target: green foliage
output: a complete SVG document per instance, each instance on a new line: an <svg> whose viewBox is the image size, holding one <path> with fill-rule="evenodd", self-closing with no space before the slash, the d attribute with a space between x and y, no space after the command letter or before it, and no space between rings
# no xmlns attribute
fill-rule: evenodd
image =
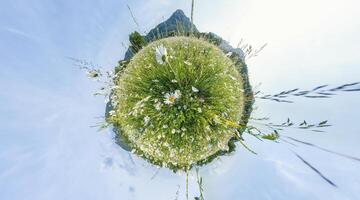
<svg viewBox="0 0 360 200"><path fill-rule="evenodd" d="M99 73L95 70L92 70L88 72L88 77L92 78L96 78L99 77Z"/></svg>
<svg viewBox="0 0 360 200"><path fill-rule="evenodd" d="M309 123L306 121L305 120L299 124L292 122L289 117L286 122L280 123L282 124L267 123L266 126L273 129L273 130L277 130L279 131L285 129L283 128L288 128L305 129L310 130L314 132L325 132L323 131L318 129L328 127L332 126L331 125L327 123L329 122L327 120L319 122L320 123Z"/></svg>
<svg viewBox="0 0 360 200"><path fill-rule="evenodd" d="M274 141L278 139L279 138L279 134L275 129L274 132L270 134L263 135L260 137L267 140L271 140Z"/></svg>
<svg viewBox="0 0 360 200"><path fill-rule="evenodd" d="M198 38L204 39L205 40L213 44L218 46L219 45L220 45L222 40L219 37L212 33L206 33L203 32L199 33L194 33L194 35Z"/></svg>
<svg viewBox="0 0 360 200"><path fill-rule="evenodd" d="M295 103L292 101L286 99L293 97L302 97L314 99L327 99L332 97L336 95L336 93L341 92L359 92L360 90L359 85L360 87L360 82L356 82L352 83L349 83L341 85L336 87L330 88L329 85L321 85L314 88L310 90L301 90L298 88L290 90L286 90L276 94L270 94L260 95L259 91L255 97L259 99L263 99L277 102L290 103Z"/></svg>
<svg viewBox="0 0 360 200"><path fill-rule="evenodd" d="M216 155L221 151L229 151L228 143L235 135L240 126L239 122L243 118L245 96L244 98L242 77L237 70L233 61L226 57L220 49L206 41L187 37L173 37L153 42L137 53L123 71L122 75L115 80L116 87L113 91L112 103L116 104L113 111L108 119L128 142L135 153L155 164L177 170L188 170L192 166ZM162 55L156 55L161 51Z"/></svg>
<svg viewBox="0 0 360 200"><path fill-rule="evenodd" d="M136 53L142 49L147 43L145 39L141 34L136 31L134 32L129 35L129 39L130 43L131 44L129 48L131 52L135 54Z"/></svg>
<svg viewBox="0 0 360 200"><path fill-rule="evenodd" d="M116 74L123 71L126 67L129 62L130 61L124 60L120 60L122 61L119 61L117 66L115 68L115 74Z"/></svg>
<svg viewBox="0 0 360 200"><path fill-rule="evenodd" d="M195 200L205 200L203 192L204 192L203 182L203 178L201 177L199 173L199 169L197 167L196 172L197 182L199 190L200 195L198 196L200 197L194 197Z"/></svg>

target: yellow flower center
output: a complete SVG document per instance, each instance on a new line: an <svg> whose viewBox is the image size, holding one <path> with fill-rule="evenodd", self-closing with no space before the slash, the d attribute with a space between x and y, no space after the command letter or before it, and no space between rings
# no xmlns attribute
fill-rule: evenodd
<svg viewBox="0 0 360 200"><path fill-rule="evenodd" d="M174 103L176 99L175 96L169 96L168 98L169 102Z"/></svg>

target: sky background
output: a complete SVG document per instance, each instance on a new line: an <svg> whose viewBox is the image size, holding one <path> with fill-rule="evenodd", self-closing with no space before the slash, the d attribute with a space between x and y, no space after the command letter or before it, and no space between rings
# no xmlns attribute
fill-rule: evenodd
<svg viewBox="0 0 360 200"><path fill-rule="evenodd" d="M179 186L180 200L185 198L185 176L163 169L152 179L157 169L139 158L130 155L115 144L110 130L100 131L90 126L102 121L105 104L103 99L91 95L100 85L88 79L67 57L82 58L97 64L105 70L111 70L124 55L128 34L135 30L146 32L169 16L179 7L189 14L191 1L150 0L142 1L107 0L79 1L68 0L56 1L34 0L2 0L0 4L0 199L9 200L51 200L77 199L138 200L150 199L163 200L174 199ZM249 74L253 86L265 93L274 93L293 88L311 89L322 84L340 85L346 83L360 81L360 2L356 0L268 0L196 0L194 20L199 30L215 32L235 46L242 39L256 47L268 44L258 57L248 60ZM259 142L251 138L246 138L249 146L259 154L251 154L239 146L236 153L220 159L201 169L205 184L205 196L207 200L229 199L274 199L278 200L299 199L360 200L360 163L349 160L304 146L294 146L269 142ZM318 122L326 119L335 126L327 129L327 133L313 133L289 130L286 134L333 150L360 157L359 93L342 93L332 99L314 100L297 98L295 104L282 104L260 100L256 102L255 117L270 117L273 122L280 123L290 117L293 121L300 122L305 119L311 122ZM292 151L296 151L337 184L338 188L333 188L295 157ZM190 197L197 194L196 179L190 178ZM127 8L127 4L131 7L141 27L135 25Z"/></svg>

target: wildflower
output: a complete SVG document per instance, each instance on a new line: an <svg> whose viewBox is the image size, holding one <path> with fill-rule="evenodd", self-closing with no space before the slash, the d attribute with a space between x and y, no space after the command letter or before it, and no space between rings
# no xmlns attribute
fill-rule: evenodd
<svg viewBox="0 0 360 200"><path fill-rule="evenodd" d="M230 75L229 75L232 80L236 80L236 78Z"/></svg>
<svg viewBox="0 0 360 200"><path fill-rule="evenodd" d="M192 86L192 91L196 93L200 91L196 88L197 87Z"/></svg>
<svg viewBox="0 0 360 200"><path fill-rule="evenodd" d="M144 119L144 125L147 126L150 120L150 117L149 116L145 116Z"/></svg>
<svg viewBox="0 0 360 200"><path fill-rule="evenodd" d="M218 143L217 147L221 150L226 151L230 150L229 149L228 145L223 143Z"/></svg>
<svg viewBox="0 0 360 200"><path fill-rule="evenodd" d="M113 110L112 109L109 113L110 116L116 116L116 112Z"/></svg>
<svg viewBox="0 0 360 200"><path fill-rule="evenodd" d="M214 122L218 124L221 124L221 120L220 119L216 114L213 119Z"/></svg>
<svg viewBox="0 0 360 200"><path fill-rule="evenodd" d="M211 131L211 130L210 126L206 126L205 128L207 132Z"/></svg>
<svg viewBox="0 0 360 200"><path fill-rule="evenodd" d="M179 97L181 96L181 94L180 90L175 90L174 94Z"/></svg>
<svg viewBox="0 0 360 200"><path fill-rule="evenodd" d="M174 79L170 81L173 83L177 83L177 80Z"/></svg>
<svg viewBox="0 0 360 200"><path fill-rule="evenodd" d="M175 157L175 152L176 151L172 150L171 149L169 157L170 156L171 157Z"/></svg>
<svg viewBox="0 0 360 200"><path fill-rule="evenodd" d="M171 133L174 134L175 134L176 130L174 129L172 129Z"/></svg>
<svg viewBox="0 0 360 200"><path fill-rule="evenodd" d="M112 107L116 107L118 104L118 102L116 101L111 101L111 103Z"/></svg>
<svg viewBox="0 0 360 200"><path fill-rule="evenodd" d="M161 109L162 104L159 102L154 105L154 106L156 110L160 111Z"/></svg>
<svg viewBox="0 0 360 200"><path fill-rule="evenodd" d="M170 105L174 104L177 99L180 98L181 94L182 93L178 90L174 91L176 92L170 93L166 93L165 95L165 99L164 103L168 105Z"/></svg>
<svg viewBox="0 0 360 200"><path fill-rule="evenodd" d="M233 54L233 52L229 52L225 55L228 57L231 57Z"/></svg>
<svg viewBox="0 0 360 200"><path fill-rule="evenodd" d="M167 60L167 52L166 48L162 45L161 45L157 47L156 46L155 52L156 60L159 64L163 65Z"/></svg>
<svg viewBox="0 0 360 200"><path fill-rule="evenodd" d="M166 125L163 125L164 130L165 129L168 128L168 125L164 124Z"/></svg>
<svg viewBox="0 0 360 200"><path fill-rule="evenodd" d="M184 65L185 64L189 66L191 65L191 63L187 61L184 61Z"/></svg>
<svg viewBox="0 0 360 200"><path fill-rule="evenodd" d="M99 77L100 76L97 70L91 70L89 71L88 72L88 77L93 78Z"/></svg>
<svg viewBox="0 0 360 200"><path fill-rule="evenodd" d="M166 168L167 167L167 163L165 161L164 163L163 161L162 166Z"/></svg>

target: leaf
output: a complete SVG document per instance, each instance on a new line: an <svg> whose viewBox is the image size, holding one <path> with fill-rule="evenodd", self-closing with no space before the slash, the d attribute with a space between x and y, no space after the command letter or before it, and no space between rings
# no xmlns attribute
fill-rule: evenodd
<svg viewBox="0 0 360 200"><path fill-rule="evenodd" d="M263 139L275 141L276 140L279 138L279 134L275 129L273 133L261 136Z"/></svg>
<svg viewBox="0 0 360 200"><path fill-rule="evenodd" d="M334 93L322 92L317 92L317 94L328 96L335 95Z"/></svg>
<svg viewBox="0 0 360 200"><path fill-rule="evenodd" d="M95 78L99 76L99 73L97 71L93 70L94 71L89 71L88 73L88 77L93 78Z"/></svg>
<svg viewBox="0 0 360 200"><path fill-rule="evenodd" d="M321 85L316 87L311 90L307 91L308 90L301 90L300 92L298 88L291 90L283 91L279 93L275 94L270 94L264 95L260 97L255 97L257 98L264 99L277 102L293 103L293 101L283 100L280 99L288 98L291 96L295 96L299 97L301 96L306 98L319 99L323 99L330 98L335 95L337 95L336 92L341 92L339 91L348 92L356 92L360 91L359 84L360 86L360 82L353 82L355 83L344 84L340 86L329 89L327 85Z"/></svg>
<svg viewBox="0 0 360 200"><path fill-rule="evenodd" d="M314 95L308 95L304 97L308 98L331 98L328 96Z"/></svg>
<svg viewBox="0 0 360 200"><path fill-rule="evenodd" d="M306 126L307 124L308 123L304 120L299 126Z"/></svg>
<svg viewBox="0 0 360 200"><path fill-rule="evenodd" d="M240 143L245 149L254 154L257 155L257 153L249 148L242 140L239 140Z"/></svg>
<svg viewBox="0 0 360 200"><path fill-rule="evenodd" d="M357 89L350 89L344 90L342 91L351 92L356 91L360 91L360 88L355 88Z"/></svg>
<svg viewBox="0 0 360 200"><path fill-rule="evenodd" d="M310 131L322 133L326 131L318 130L312 130Z"/></svg>
<svg viewBox="0 0 360 200"><path fill-rule="evenodd" d="M349 159L360 162L360 158L345 154L341 153L328 149L324 148L320 146L318 146L314 144L300 140L297 139L292 137L286 136L285 137L291 140L308 146L319 149L320 150L333 154Z"/></svg>
<svg viewBox="0 0 360 200"><path fill-rule="evenodd" d="M315 91L323 88L329 86L327 85L323 85L319 86L313 89L312 91Z"/></svg>
<svg viewBox="0 0 360 200"><path fill-rule="evenodd" d="M312 165L302 157L296 153L294 152L293 152L296 156L298 158L306 165L312 170L316 173L323 179L328 183L334 187L337 187L337 185L329 179L322 174L319 170Z"/></svg>
<svg viewBox="0 0 360 200"><path fill-rule="evenodd" d="M305 127L299 127L303 129L308 129L314 127L316 125L309 125Z"/></svg>
<svg viewBox="0 0 360 200"><path fill-rule="evenodd" d="M319 123L319 126L323 126L323 125L327 124L328 120L324 120L326 121L323 121Z"/></svg>

